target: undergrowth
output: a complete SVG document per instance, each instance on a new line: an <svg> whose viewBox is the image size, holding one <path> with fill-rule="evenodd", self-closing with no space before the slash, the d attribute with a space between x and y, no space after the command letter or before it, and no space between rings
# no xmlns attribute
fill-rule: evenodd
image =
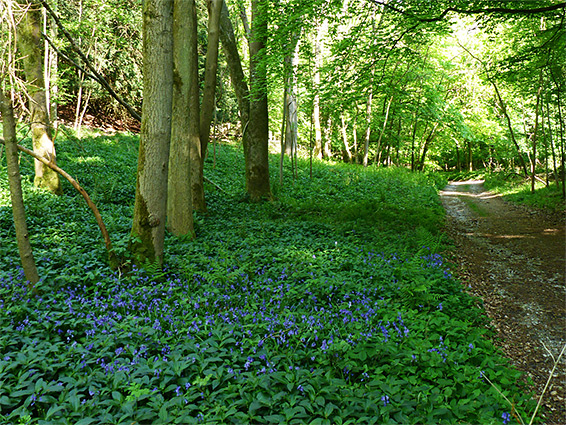
<svg viewBox="0 0 566 425"><path fill-rule="evenodd" d="M300 162L295 180L287 168L283 187L273 186L276 201L260 204L242 202L244 171L242 153L236 146L220 145L215 169L208 157L204 174L227 193L207 184L208 214L195 216L196 240L167 236L165 270L135 270L127 276L107 270L103 241L83 199L65 184L63 197L54 197L32 186L33 163L23 158L22 170L31 240L42 278L39 298L29 298L17 255L4 164L0 174L0 324L0 422L37 424L228 423L295 423L299 424L382 423L517 423L516 411L526 416L535 408L517 373L486 337L489 332L484 313L451 274L440 253L445 247L440 229L444 217L436 191L446 183L441 177L397 169L363 170L358 167L315 162L311 180L308 162ZM137 139L127 135L62 140L58 152L59 164L78 179L98 205L116 245L125 247L130 228L134 197ZM271 176L277 176L278 158L273 158Z"/></svg>
<svg viewBox="0 0 566 425"><path fill-rule="evenodd" d="M494 191L503 195L504 199L523 204L552 211L563 212L566 210L566 206L565 201L562 195L561 187L556 186L556 182L551 182L547 185L537 180L535 183L535 192L531 192L531 180L518 175L506 173L491 173L486 175L485 186L490 190Z"/></svg>

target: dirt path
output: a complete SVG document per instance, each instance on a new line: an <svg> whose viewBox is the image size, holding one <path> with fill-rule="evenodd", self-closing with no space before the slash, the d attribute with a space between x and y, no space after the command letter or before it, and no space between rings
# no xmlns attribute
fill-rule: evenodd
<svg viewBox="0 0 566 425"><path fill-rule="evenodd" d="M470 288L472 294L482 297L486 310L498 333L497 343L517 367L528 374L534 380L536 396L540 396L553 365L552 356L544 349L545 345L555 358L566 341L566 251L565 218L560 214L550 215L505 202L499 196L484 190L483 181L451 182L441 193L442 202L447 212L447 231L456 243L456 262L459 274ZM562 361L557 370L543 402L546 407L545 424L566 424L566 362Z"/></svg>

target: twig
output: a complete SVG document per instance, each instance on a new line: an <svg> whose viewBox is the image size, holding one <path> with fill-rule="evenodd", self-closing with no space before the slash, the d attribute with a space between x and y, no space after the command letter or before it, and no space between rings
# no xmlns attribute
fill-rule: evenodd
<svg viewBox="0 0 566 425"><path fill-rule="evenodd" d="M566 343L563 347L557 359L555 360L553 355L550 352L547 347L543 344L544 348L549 352L554 361L553 367L550 373L544 388L539 398L537 405L533 414L529 422L529 425L532 425L533 423L539 408L542 402L543 397L549 386L550 382L553 377L555 371L566 349Z"/></svg>
<svg viewBox="0 0 566 425"><path fill-rule="evenodd" d="M203 177L205 181L206 181L211 184L224 193L228 194L228 192L223 189L217 184L212 181L208 178L207 177Z"/></svg>
<svg viewBox="0 0 566 425"><path fill-rule="evenodd" d="M491 382L484 372L482 372L482 378L483 376L494 389L508 402L511 407L512 411L510 411L516 415L519 419L522 425L526 425L524 421L517 411L514 404L498 389L496 385Z"/></svg>

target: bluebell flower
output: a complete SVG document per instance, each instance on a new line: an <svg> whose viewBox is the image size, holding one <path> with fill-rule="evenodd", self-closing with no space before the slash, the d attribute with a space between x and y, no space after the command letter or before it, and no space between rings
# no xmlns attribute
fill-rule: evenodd
<svg viewBox="0 0 566 425"><path fill-rule="evenodd" d="M502 414L503 424L505 425L509 423L511 417L509 413L506 412Z"/></svg>

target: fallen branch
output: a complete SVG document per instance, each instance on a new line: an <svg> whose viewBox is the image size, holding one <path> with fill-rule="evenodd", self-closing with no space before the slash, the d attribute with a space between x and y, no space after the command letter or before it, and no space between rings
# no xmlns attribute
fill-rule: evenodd
<svg viewBox="0 0 566 425"><path fill-rule="evenodd" d="M212 181L206 177L203 177L205 181L206 181L211 184L224 193L228 194L228 192L223 189L217 184Z"/></svg>
<svg viewBox="0 0 566 425"><path fill-rule="evenodd" d="M87 193L79 184L77 181L62 169L50 161L40 156L31 150L24 147L18 144L17 149L33 157L58 173L68 180L71 184L83 197L94 215L101 232L104 239L106 248L108 252L111 267L118 264L116 256L112 249L112 246L109 234L103 222L100 212ZM3 146L5 143L4 139L0 137L0 142Z"/></svg>

